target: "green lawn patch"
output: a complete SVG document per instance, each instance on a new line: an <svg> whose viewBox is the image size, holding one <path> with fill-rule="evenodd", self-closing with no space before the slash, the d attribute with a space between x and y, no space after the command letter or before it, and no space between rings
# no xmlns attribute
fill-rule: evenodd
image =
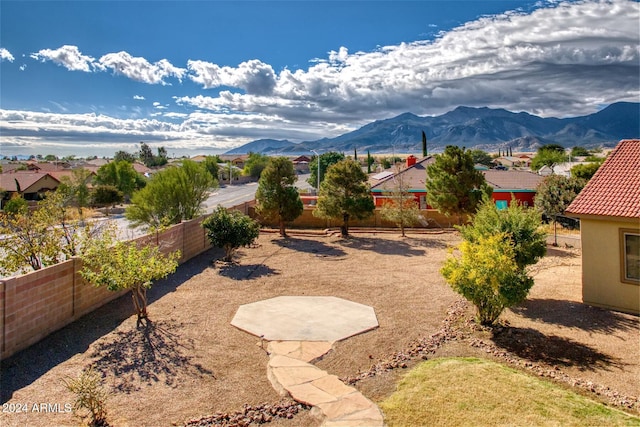
<svg viewBox="0 0 640 427"><path fill-rule="evenodd" d="M396 392L379 404L388 426L494 426L498 425L527 426L640 426L640 418L606 406L549 382L493 362L474 358L442 358L424 362L412 369L399 383Z"/></svg>

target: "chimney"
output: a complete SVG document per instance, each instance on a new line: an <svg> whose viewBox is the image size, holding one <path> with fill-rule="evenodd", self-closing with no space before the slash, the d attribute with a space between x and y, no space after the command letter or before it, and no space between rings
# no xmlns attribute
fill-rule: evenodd
<svg viewBox="0 0 640 427"><path fill-rule="evenodd" d="M417 160L415 156L411 155L409 155L406 160L406 167L408 168L416 164L416 160Z"/></svg>

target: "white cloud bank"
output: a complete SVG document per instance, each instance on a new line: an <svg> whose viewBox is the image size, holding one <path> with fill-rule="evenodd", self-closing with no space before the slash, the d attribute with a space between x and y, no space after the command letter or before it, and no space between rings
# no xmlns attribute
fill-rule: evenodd
<svg viewBox="0 0 640 427"><path fill-rule="evenodd" d="M13 55L5 48L0 48L0 61L4 61L13 62L15 59Z"/></svg>
<svg viewBox="0 0 640 427"><path fill-rule="evenodd" d="M125 52L105 54L97 60L81 53L74 45L42 50L32 56L41 61L50 60L73 71L97 72L106 71L148 84L171 84L171 79L188 80L202 87L204 92L195 96L174 96L177 107L197 110L187 115L164 113L171 121L184 120L179 124L162 122L158 119L123 122L102 118L101 122L119 123L114 127L99 127L107 136L112 134L158 137L193 142L200 138L220 148L258 138L313 139L338 135L375 119L390 117L408 111L422 115L443 113L460 105L498 107L545 116L573 116L592 113L603 105L619 101L637 101L640 97L640 6L636 1L613 0L560 3L526 13L512 12L481 18L441 34L433 41L413 41L366 52L349 53L348 46L328 53L327 59L315 59L307 69L274 71L272 66L256 59L248 60L233 68L199 60L189 60L185 69L175 66L165 59L153 63ZM52 122L57 129L75 134L90 133L95 120L66 120L62 117L25 113L27 117L9 122L5 115L0 116L0 128L46 131Z"/></svg>

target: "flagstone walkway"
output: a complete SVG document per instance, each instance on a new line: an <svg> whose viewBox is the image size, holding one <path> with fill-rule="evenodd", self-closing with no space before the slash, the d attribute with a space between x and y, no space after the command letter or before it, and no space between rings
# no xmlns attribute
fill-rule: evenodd
<svg viewBox="0 0 640 427"><path fill-rule="evenodd" d="M267 348L270 358L267 369L268 377L274 388L282 395L289 395L296 401L313 406L312 411L323 420L323 427L343 427L359 426L376 427L384 425L382 413L375 403L368 399L353 387L345 385L337 377L313 365L332 349L333 342L376 328L378 324L373 308L335 297L277 297L271 299L241 306L231 323L240 329L258 336L263 340L269 341Z"/></svg>

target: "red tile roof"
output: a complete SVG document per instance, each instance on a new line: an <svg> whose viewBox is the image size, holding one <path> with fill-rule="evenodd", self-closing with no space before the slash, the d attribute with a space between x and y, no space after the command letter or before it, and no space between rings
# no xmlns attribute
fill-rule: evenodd
<svg viewBox="0 0 640 427"><path fill-rule="evenodd" d="M640 138L631 140L622 140L610 154L588 183L567 209L565 212L576 215L589 215L634 218L640 218Z"/></svg>

